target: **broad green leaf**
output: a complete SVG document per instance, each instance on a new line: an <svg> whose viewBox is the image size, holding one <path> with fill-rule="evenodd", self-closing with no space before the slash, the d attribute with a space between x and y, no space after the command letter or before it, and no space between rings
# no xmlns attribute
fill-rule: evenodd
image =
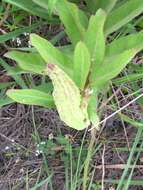
<svg viewBox="0 0 143 190"><path fill-rule="evenodd" d="M48 11L48 14L51 15L58 0L39 0L41 1L37 0L33 0L33 2L34 2L45 9L49 10Z"/></svg>
<svg viewBox="0 0 143 190"><path fill-rule="evenodd" d="M79 88L83 90L89 73L90 67L90 63L91 63L90 59L90 55L88 50L86 46L83 42L79 42L76 46L74 53L74 68L73 77L76 84Z"/></svg>
<svg viewBox="0 0 143 190"><path fill-rule="evenodd" d="M88 115L92 125L93 126L98 130L99 130L99 121L100 123L99 117L97 113L97 105L98 107L97 103L98 105L97 101L98 103L97 98L97 90L95 88L91 90L93 91L90 97L88 105L88 110L87 108L88 112Z"/></svg>
<svg viewBox="0 0 143 190"><path fill-rule="evenodd" d="M6 52L5 56L14 60L18 63L19 67L23 69L24 70L39 74L43 74L43 72L46 66L46 64L38 53L29 53L18 51L11 51L7 53Z"/></svg>
<svg viewBox="0 0 143 190"><path fill-rule="evenodd" d="M126 24L134 18L143 12L143 0L129 0L122 5L114 10L110 13L109 14L107 18L107 20L105 26L105 31L106 35L108 35L122 27L122 26Z"/></svg>
<svg viewBox="0 0 143 190"><path fill-rule="evenodd" d="M94 80L93 86L97 87L95 88L99 87L104 84L108 81L117 76L123 69L132 59L136 54L138 51L138 49L130 49L132 50L128 50L116 56L105 59L105 60L102 66L97 71L94 76Z"/></svg>
<svg viewBox="0 0 143 190"><path fill-rule="evenodd" d="M142 50L143 44L143 31L142 31L140 32L139 32L135 34L128 35L120 38L116 40L115 40L106 46L106 56L108 57L110 56L114 56L118 54L122 53L127 50L134 48L139 48L139 46Z"/></svg>
<svg viewBox="0 0 143 190"><path fill-rule="evenodd" d="M87 5L89 9L92 13L95 13L99 8L100 10L100 8L104 10L108 13L112 10L115 5L117 1L118 0L86 0Z"/></svg>
<svg viewBox="0 0 143 190"><path fill-rule="evenodd" d="M36 105L45 107L49 108L53 108L54 106L53 97L50 95L44 92L38 90L32 89L27 89L17 90L11 89L13 90L8 90L6 94L7 94L8 97L19 103L31 105Z"/></svg>
<svg viewBox="0 0 143 190"><path fill-rule="evenodd" d="M30 0L2 0L8 3L12 4L20 8L33 14L41 17L47 20L48 18L49 20L49 17L46 10L36 4Z"/></svg>
<svg viewBox="0 0 143 190"><path fill-rule="evenodd" d="M61 20L65 27L67 33L70 39L74 46L78 41L82 40L85 32L85 27L87 26L88 20L85 14L80 10L78 8L76 5L76 4L71 3L65 0L61 0L63 1L58 1L57 6L57 10Z"/></svg>
<svg viewBox="0 0 143 190"><path fill-rule="evenodd" d="M71 78L69 78L67 74L56 65L52 64L48 64L47 67L46 71L45 71L47 74L51 79L53 83L54 88L53 95L54 101L61 119L61 120L65 122L68 126L78 130L81 130L87 127L88 127L89 123L86 112L86 108L81 109L81 97L80 92L78 88Z"/></svg>
<svg viewBox="0 0 143 190"><path fill-rule="evenodd" d="M86 33L84 39L84 41L89 50L91 55L92 69L92 73L94 76L94 74L102 62L104 57L105 51L105 39L103 29L104 31L104 25L106 18L106 13L101 9L99 9L96 14L95 16L91 16L90 20L89 21L89 25Z"/></svg>
<svg viewBox="0 0 143 190"><path fill-rule="evenodd" d="M66 72L70 75L72 75L72 70L71 70L73 66L72 64L72 60L67 56L65 55L59 50L50 43L50 42L43 38L35 34L31 34L31 40L32 44L37 50L42 57L45 61L47 63L52 63L56 64Z"/></svg>

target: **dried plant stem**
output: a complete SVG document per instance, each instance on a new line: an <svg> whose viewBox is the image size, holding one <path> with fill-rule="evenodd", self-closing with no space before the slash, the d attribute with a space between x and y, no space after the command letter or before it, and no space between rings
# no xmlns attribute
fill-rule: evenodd
<svg viewBox="0 0 143 190"><path fill-rule="evenodd" d="M87 156L84 164L84 168L83 181L83 190L87 190L87 183L88 179L89 165L92 157L94 144L95 144L95 138L96 140L95 136L96 138L96 130L94 127L94 130L91 130L91 137L90 142L88 148Z"/></svg>

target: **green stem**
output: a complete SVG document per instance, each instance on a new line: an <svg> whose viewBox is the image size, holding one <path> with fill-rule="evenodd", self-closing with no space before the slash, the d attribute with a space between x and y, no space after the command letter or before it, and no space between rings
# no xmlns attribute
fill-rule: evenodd
<svg viewBox="0 0 143 190"><path fill-rule="evenodd" d="M85 162L84 167L83 182L83 190L86 190L87 188L86 189L87 185L88 178L89 166L90 162L92 157L93 149L95 143L96 129L92 129L94 130L91 130L91 137L90 142L88 148L87 156Z"/></svg>

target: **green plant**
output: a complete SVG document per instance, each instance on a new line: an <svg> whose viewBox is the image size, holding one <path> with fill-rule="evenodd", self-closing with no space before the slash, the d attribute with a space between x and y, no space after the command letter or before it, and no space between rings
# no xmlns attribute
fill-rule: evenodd
<svg viewBox="0 0 143 190"><path fill-rule="evenodd" d="M11 51L6 54L7 57L17 61L20 68L26 71L43 75L47 75L51 79L53 87L52 94L50 89L48 95L44 92L36 91L36 93L33 89L19 90L10 90L6 93L9 97L18 102L27 104L40 105L47 107L51 107L51 104L56 107L62 120L69 126L78 130L81 130L89 126L91 122L98 130L99 118L97 111L96 111L99 103L98 98L100 94L106 93L104 87L109 85L109 81L116 77L132 59L143 47L142 41L143 37L143 32L141 32L120 38L108 44L107 41L107 36L111 33L118 29L142 12L143 8L143 2L139 0L135 3L130 0L123 4L119 5L114 9L113 8L117 1L108 1L108 6L101 1L92 2L87 0L87 9L93 14L93 10L90 10L90 4L97 3L98 10L95 9L96 13L88 18L87 13L78 8L76 4L63 0L58 3L55 1L56 6L54 7L54 11L59 17L65 27L65 30L71 41L71 45L61 48L55 47L48 41L35 34L31 34L31 42L36 51L27 53L19 51ZM45 1L40 1L38 4L48 10ZM129 14L125 11L128 7L130 10ZM47 95L50 99L48 103ZM104 9L108 12L106 13L103 9Z"/></svg>
<svg viewBox="0 0 143 190"><path fill-rule="evenodd" d="M40 22L27 27L20 28L0 36L0 42L2 43L17 36L25 31L28 32L47 22L51 24L63 23L66 29L60 33L50 41L44 39L37 35L33 34L29 37L34 48L19 48L9 51L5 56L15 61L19 64L14 67L10 66L0 59L0 63L8 73L15 81L0 85L0 89L2 89L0 106L10 103L14 101L26 104L42 106L48 108L57 108L61 119L69 126L78 130L82 130L91 124L98 131L99 125L102 112L97 111L101 101L105 101L111 83L119 85L125 82L141 79L143 75L141 68L139 73L131 74L128 68L129 75L123 77L114 79L126 66L131 60L142 48L143 32L137 32L135 26L131 32L128 28L132 23L127 25L127 23L140 14L143 10L143 4L142 0L127 0L120 2L120 0L86 0L84 4L80 5L80 0L69 0L71 1L62 0L58 1L54 0L30 0L26 1L10 0L2 0L29 12L40 17ZM82 190L90 189L94 188L99 189L94 183L93 178L88 178L91 158L102 144L97 148L95 142L95 131L91 129L91 139L87 150L82 151L83 141L80 149L76 153L78 153L77 168L73 161L76 155L73 149L71 144L66 141L62 144L60 139L59 143L65 147L63 154L63 161L65 162L66 184L66 189L70 188L74 190L83 186ZM42 152L44 161L44 170L49 177L40 183L38 180L32 189L36 189L44 183L51 183L52 172L48 170L46 158L43 154L53 154L54 151L47 152L47 149L54 148L56 144L48 141L45 145L38 140L37 152ZM123 184L125 189L128 189L129 183L136 183L131 180L132 170L127 181L125 179L130 165L131 159L134 155L136 146L132 148L128 163L122 177L121 182L112 180L113 183L119 183L118 188L119 190ZM65 46L56 47L54 46L59 38L65 34L66 31L69 38L70 44ZM138 127L142 127L141 123L136 122L132 119L123 114L118 115L125 121ZM21 89L7 90L8 97L3 100L5 92L5 88L9 87L13 88L17 88L17 84ZM137 90L140 88L139 83L134 82L132 90ZM41 76L40 81L36 82L32 78L35 74ZM139 137L141 136L141 130L135 142L137 147ZM70 164L65 155L65 151L70 158ZM37 135L36 126L34 123L35 135ZM125 36L121 38L122 30ZM135 96L139 95L140 91L136 92ZM118 108L113 106L113 111ZM82 175L83 180L79 179ZM140 99L141 104L142 106L142 99ZM92 175L94 176L95 168ZM132 63L128 66L132 67ZM69 166L71 169L68 171Z"/></svg>

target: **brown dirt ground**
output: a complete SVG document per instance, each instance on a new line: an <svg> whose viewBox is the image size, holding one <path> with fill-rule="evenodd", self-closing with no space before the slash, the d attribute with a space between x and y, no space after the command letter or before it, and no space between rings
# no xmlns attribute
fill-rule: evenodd
<svg viewBox="0 0 143 190"><path fill-rule="evenodd" d="M33 113L31 107L18 104L14 104L7 106L0 109L0 176L0 189L5 190L10 190L12 186L18 184L17 190L25 190L25 184L24 179L28 172L29 178L29 184L32 185L37 177L43 161L42 156L35 156L36 150L35 142L33 139L33 135L34 131L33 126ZM127 139L128 139L130 145L135 135L136 131L134 127L128 126L126 125L127 138L126 139L125 132L119 120L115 119L115 121L109 121L106 126L103 132L98 136L98 143L103 142L105 146L104 161L106 166L111 168L105 168L105 179L119 179L121 175L123 170L119 168L117 169L113 169L119 164L125 164L129 154L125 152L118 152L117 147L127 147ZM56 137L60 133L64 135L69 133L73 138L72 145L79 145L83 133L79 133L64 126L60 120L56 112L52 110L42 109L35 107L36 112L34 114L35 121L39 135L42 140L47 140L51 133ZM60 159L59 152L56 152L56 156L52 160L50 156L47 156L47 161L50 166L54 171L53 183L55 184L55 189L62 190L64 189L64 166L62 160ZM103 172L102 163L103 145L98 153L94 155L91 164L93 169L96 164L97 169L94 176L95 180L101 180ZM142 179L143 173L143 167L135 170L133 175L134 179ZM142 154L139 161L138 160L138 165L142 165ZM142 186L137 188L133 187L129 189L142 190ZM87 141L89 137L89 134L87 134ZM46 189L44 186L42 190Z"/></svg>

